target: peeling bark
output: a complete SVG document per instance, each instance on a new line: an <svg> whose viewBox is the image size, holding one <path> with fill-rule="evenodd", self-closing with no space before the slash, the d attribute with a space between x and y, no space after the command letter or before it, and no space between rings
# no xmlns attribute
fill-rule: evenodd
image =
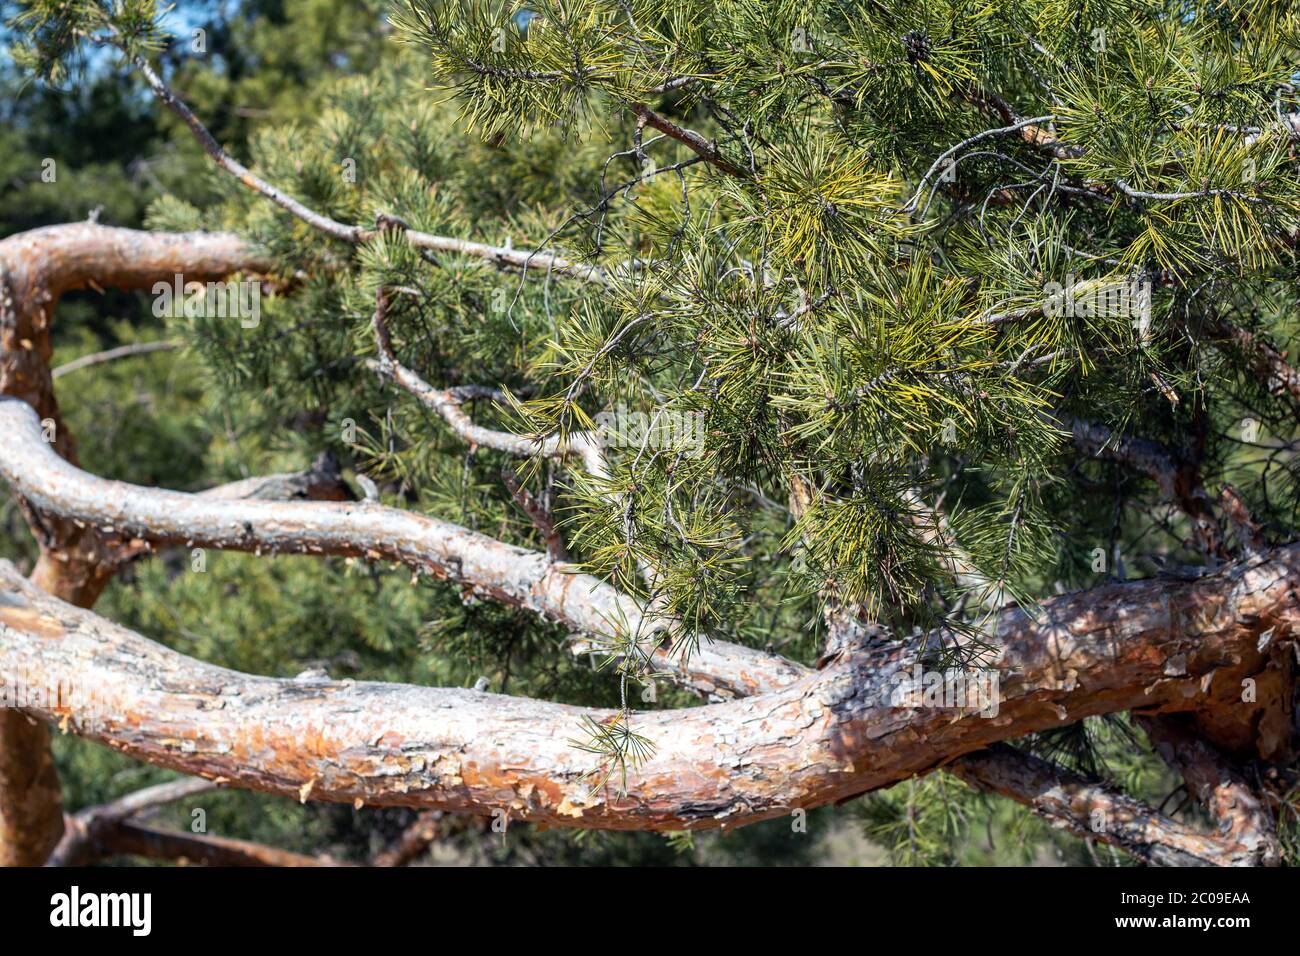
<svg viewBox="0 0 1300 956"><path fill-rule="evenodd" d="M999 615L991 631L1005 643L998 668L1003 696L996 718L891 700L929 638L825 656L821 673L741 646L706 642L687 660L661 649L654 663L710 699L748 698L717 706L636 715L637 729L660 748L652 760L630 774L628 795L587 790L597 758L571 746L582 716L611 720L611 713L462 691L344 682L279 681L214 669L42 595L7 566L0 569L0 681L60 689L51 698L23 703L25 711L163 766L201 773L249 788L312 798L486 813L504 808L513 818L569 826L621 829L687 829L739 825L846 798L942 766L1074 827L1097 800L1122 817L1116 844L1151 861L1273 862L1277 852L1242 780L1207 776L1212 747L1190 736L1179 748L1190 781L1224 823L1224 838L1201 837L1134 802L1029 758L1013 764L996 742L1099 713L1193 711L1198 731L1210 724L1290 740L1286 728L1266 728L1278 709L1242 708L1240 679L1271 675L1285 695L1297 621L1298 544L1256 555L1197 581L1153 580L1101 588L1051 601L1036 619L1015 608ZM96 284L138 289L175 273L202 280L257 266L255 255L239 238L220 234L157 235L85 224L32 231L0 242L0 392L29 404L0 399L0 471L24 498L43 553L32 581L69 603L90 606L125 554L166 544L395 560L598 636L615 628L657 627L634 600L570 566L435 519L366 503L343 503L351 493L292 475L255 479L195 496L104 481L80 471L51 388L49 329L61 293ZM45 728L8 709L0 712L0 850L26 863L43 860L61 814ZM1142 468L1188 513L1206 552L1220 552L1221 532L1199 479L1180 457L1130 438L1117 444L1087 423L1074 423L1079 446ZM397 363L382 336L380 369L440 413L463 439L517 454L537 454L537 442L472 425L455 390L439 391ZM208 860L267 859L281 852L248 844L153 831L120 818L111 830L119 844L170 855L186 846ZM451 239L455 250L492 259L496 250L476 250ZM54 423L53 443L42 441L40 419ZM555 457L583 448L540 448Z"/></svg>
<svg viewBox="0 0 1300 956"><path fill-rule="evenodd" d="M257 257L242 239L225 233L158 234L106 227L87 222L36 229L0 240L0 394L26 402L47 426L52 450L75 465L76 445L63 422L53 388L50 333L57 304L64 292L87 287L141 288L180 272L192 279L216 278L257 264ZM38 865L61 835L63 822L60 793L44 728L29 726L9 712L0 713L0 859L13 864ZM41 588L79 606L91 607L114 573L117 564L104 539L94 529L35 511L23 500L22 506L41 551L32 579Z"/></svg>
<svg viewBox="0 0 1300 956"><path fill-rule="evenodd" d="M1217 689L1262 666L1257 636L1268 627L1293 632L1300 603L1300 545L1290 545L1192 581L1161 579L1110 585L1050 600L1036 617L1012 608L998 617L1000 699L997 717L899 699L895 692L906 684L926 638L880 647L761 696L699 708L637 714L634 728L657 744L653 758L629 772L627 794L588 791L600 759L571 745L583 716L608 721L614 713L461 690L353 682L280 680L240 674L187 658L39 592L8 566L0 567L0 675L67 692L26 706L27 711L154 764L221 779L232 785L299 797L488 814L502 808L514 819L572 827L666 830L735 826L834 802L943 766L963 754L1066 722L1114 711L1173 712L1202 708Z"/></svg>
<svg viewBox="0 0 1300 956"><path fill-rule="evenodd" d="M1239 771L1209 744L1195 735L1185 719L1171 716L1139 718L1152 743L1165 761L1182 775L1190 791L1218 823L1222 840L1232 847L1240 865L1278 866L1281 854L1272 815L1265 802L1258 797Z"/></svg>
<svg viewBox="0 0 1300 956"><path fill-rule="evenodd" d="M26 401L46 427L52 449L72 464L77 464L75 441L63 422L53 388L50 333L59 299L68 291L90 287L141 289L180 273L187 281L218 278L239 270L260 267L262 261L243 239L228 233L151 233L84 222L36 229L0 240L0 394ZM33 578L46 590L81 606L91 607L115 572L116 563L103 538L94 530L52 515L36 514L25 504L24 509L42 552Z"/></svg>

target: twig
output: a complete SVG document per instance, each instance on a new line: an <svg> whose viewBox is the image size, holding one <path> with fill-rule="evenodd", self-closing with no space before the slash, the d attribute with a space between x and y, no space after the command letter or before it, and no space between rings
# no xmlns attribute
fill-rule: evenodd
<svg viewBox="0 0 1300 956"><path fill-rule="evenodd" d="M175 350L181 347L181 343L169 340L130 344L82 356L54 368L50 374L56 379L85 368L121 359L159 352Z"/></svg>

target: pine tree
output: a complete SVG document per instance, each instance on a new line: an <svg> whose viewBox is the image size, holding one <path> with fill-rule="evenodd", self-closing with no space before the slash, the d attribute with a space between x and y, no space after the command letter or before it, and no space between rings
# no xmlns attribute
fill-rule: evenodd
<svg viewBox="0 0 1300 956"><path fill-rule="evenodd" d="M34 0L15 21L32 75L64 83L88 48L115 53L208 153L211 202L162 197L130 236L84 225L14 236L0 244L9 297L0 382L0 419L15 439L0 461L42 544L35 585L87 608L124 564L166 547L254 552L248 588L292 553L398 566L348 625L387 653L422 610L399 593L409 573L434 607L409 648L458 691L339 685L317 698L250 676L247 695L266 710L194 723L194 733L237 742L269 714L327 727L346 704L360 756L337 741L315 759L210 757L200 767L241 788L357 804L406 805L581 828L675 832L741 826L861 795L864 825L908 862L957 860L958 833L1006 810L979 794L1006 796L1085 842L1156 864L1275 862L1294 855L1294 722L1300 377L1287 359L1295 338L1299 11L1292 2L794 2L405 0L389 13L396 50L333 84L313 116L255 133L242 161L222 146L154 62L174 41L153 3ZM268 502L265 488L177 498L119 489L80 469L51 386L41 296L92 283L148 289L175 273L259 290L255 325L203 306L163 316L205 366L214 407L233 411L253 443L306 460L327 451L346 467L330 494L365 496L361 503ZM173 770L198 766L148 727L108 727L36 707L36 713ZM0 665L51 666L38 625L5 622L17 636ZM1158 807L1176 777L1202 807L1168 816ZM57 607L9 570L4 586L33 609ZM101 675L75 648L67 656L119 689L157 674ZM166 658L190 687L203 688L201 662ZM78 264L58 272L57 244Z"/></svg>

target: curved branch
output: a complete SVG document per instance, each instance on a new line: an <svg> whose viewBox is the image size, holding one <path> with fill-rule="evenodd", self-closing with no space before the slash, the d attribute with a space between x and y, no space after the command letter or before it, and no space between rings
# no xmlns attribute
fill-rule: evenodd
<svg viewBox="0 0 1300 956"><path fill-rule="evenodd" d="M65 292L90 287L112 287L125 290L150 288L155 282L183 273L187 280L218 279L240 270L260 270L267 263L248 242L231 233L153 233L83 222L34 229L0 240L0 393L21 398L36 408L42 419L49 418L59 423L57 442L64 454L73 454L58 415L49 367L52 351L49 335L58 301Z"/></svg>
<svg viewBox="0 0 1300 956"><path fill-rule="evenodd" d="M307 798L487 813L503 808L512 818L572 827L659 830L736 826L844 799L922 773L994 743L1090 716L1123 710L1174 711L1194 709L1234 695L1238 676L1260 666L1259 635L1269 628L1292 635L1300 617L1300 545L1290 545L1190 582L1160 579L1111 585L1050 600L1036 618L1017 608L1002 612L995 628L1004 648L996 667L1001 693L996 717L918 702L911 669L928 637L871 649L772 693L706 707L638 714L635 729L658 747L652 758L629 772L627 796L588 790L600 759L571 745L581 720L611 721L616 713L460 690L349 682L283 680L245 675L195 661L42 593L5 564L0 571L0 674L23 675L32 686L53 689L75 677L65 693L36 694L21 703L25 711L160 766L222 778L232 785Z"/></svg>
<svg viewBox="0 0 1300 956"><path fill-rule="evenodd" d="M145 289L182 275L187 281L217 279L238 271L261 271L267 264L252 245L232 233L153 233L83 222L35 229L0 240L0 394L19 398L31 405L47 426L56 453L76 464L76 445L60 415L49 364L52 352L50 334L58 301L65 292L83 288ZM36 512L25 501L23 507L42 552L32 577L49 591L83 606L91 606L120 564L120 555L93 529Z"/></svg>
<svg viewBox="0 0 1300 956"><path fill-rule="evenodd" d="M467 388L437 389L399 361L395 355L387 325L387 297L382 289L377 292L372 322L379 359L367 363L368 367L399 385L423 405L443 418L454 433L473 448L482 447L504 452L517 457L563 458L571 454L580 457L589 473L599 477L607 473L598 438L591 433L579 432L568 436L556 435L534 437L495 430L476 425L461 407L467 395ZM494 390L475 388L469 394L499 396Z"/></svg>
<svg viewBox="0 0 1300 956"><path fill-rule="evenodd" d="M1118 462L1150 477L1157 485L1163 495L1186 514L1191 524L1195 541L1205 554L1220 557L1224 555L1222 528L1211 505L1209 496L1203 486L1196 462L1151 440L1121 435L1106 426L1075 418L1069 427L1078 448L1092 457Z"/></svg>
<svg viewBox="0 0 1300 956"><path fill-rule="evenodd" d="M66 819L64 836L45 865L51 867L84 866L110 856L129 855L174 862L178 861L221 866L294 867L341 866L328 857L308 856L244 840L225 838L207 834L161 830L143 825L132 818L168 803L218 789L216 782L195 778L184 778L137 791L104 805L89 807Z"/></svg>
<svg viewBox="0 0 1300 956"><path fill-rule="evenodd" d="M664 627L663 622L651 622L634 599L574 567L438 519L369 503L237 500L140 487L93 477L58 457L44 440L34 412L24 403L0 398L0 431L7 439L0 447L0 475L39 510L92 529L109 538L137 539L155 546L204 547L235 551L346 556L393 561L461 584L477 594L531 610L589 635L606 635L622 629L631 634ZM799 666L738 645L703 642L687 657L660 647L654 652L654 663L676 679L713 697L743 696L771 678L797 674ZM726 682L709 678L712 673L728 674Z"/></svg>
<svg viewBox="0 0 1300 956"><path fill-rule="evenodd" d="M29 404L50 427L55 452L75 464L75 444L61 417L53 387L50 332L59 298L66 291L86 287L140 288L184 272L192 278L213 278L260 265L258 256L241 238L223 233L155 234L106 227L89 222L36 229L0 240L0 395L16 397ZM20 714L0 712L0 863L39 864L60 839L63 825L60 790L44 727L30 725ZM91 607L116 568L102 538L93 530L37 513L25 501L21 504L41 551L32 578L38 585L66 600Z"/></svg>
<svg viewBox="0 0 1300 956"><path fill-rule="evenodd" d="M83 865L104 854L100 846L101 841L127 819L140 813L187 797L215 790L217 785L210 781L197 778L183 778L140 790L103 805L88 807L65 819L64 835L46 862L46 866L58 867Z"/></svg>
<svg viewBox="0 0 1300 956"><path fill-rule="evenodd" d="M125 345L85 355L54 368L51 374L55 380L73 372L89 367L118 360L165 351L171 351L180 348L180 343L169 340L160 340Z"/></svg>

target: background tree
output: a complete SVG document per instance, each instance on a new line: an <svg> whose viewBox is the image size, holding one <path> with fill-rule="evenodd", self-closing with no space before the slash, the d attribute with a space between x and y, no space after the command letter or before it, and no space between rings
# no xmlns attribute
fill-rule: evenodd
<svg viewBox="0 0 1300 956"><path fill-rule="evenodd" d="M351 803L415 807L585 828L689 832L774 819L757 853L808 853L791 815L873 791L857 808L872 835L910 862L988 859L966 829L1011 815L976 792L1008 796L1084 842L1064 844L1077 856L1107 846L1149 863L1277 863L1294 816L1295 428L1300 379L1286 361L1293 323L1295 12L1286 4L911 4L747 3L409 3L384 21L354 4L247 10L212 33L222 57L181 56L149 3L31 3L17 17L19 63L56 84L120 59L170 113L181 169L207 169L150 204L144 234L81 225L19 234L1 244L10 296L2 374L1 416L12 440L0 463L38 533L37 585L84 607L113 579L99 612L185 652L181 658L53 604L12 575L1 672L74 673L137 717L107 726L49 704L28 711L158 764L256 790ZM270 291L255 329L211 314L164 320L204 373L166 384L185 403L148 418L120 414L124 364L80 372L86 429L64 426L49 383L47 306L78 286L147 289L176 272L203 279L235 274ZM18 728L0 791L5 820L50 806L41 740ZM75 820L56 857L165 845L108 804ZM999 682L997 717L901 695L914 668ZM183 498L104 484L90 472L182 489L300 470L324 451L345 465ZM467 688L424 692L339 682L347 676ZM103 457L81 472L68 436L90 433ZM114 671L88 650L106 641L139 657ZM275 725L331 731L252 748ZM645 837L604 849L651 861L662 844ZM222 678L192 658L297 681ZM322 15L341 25L318 46L297 36ZM324 843L348 833L341 811L309 836ZM566 842L528 834L529 850L563 855ZM317 505L257 498L353 497L366 501ZM86 800L111 795L82 763ZM165 374L176 353L131 358ZM151 326L117 322L111 334L137 339ZM1190 797L1168 811L1175 774Z"/></svg>

